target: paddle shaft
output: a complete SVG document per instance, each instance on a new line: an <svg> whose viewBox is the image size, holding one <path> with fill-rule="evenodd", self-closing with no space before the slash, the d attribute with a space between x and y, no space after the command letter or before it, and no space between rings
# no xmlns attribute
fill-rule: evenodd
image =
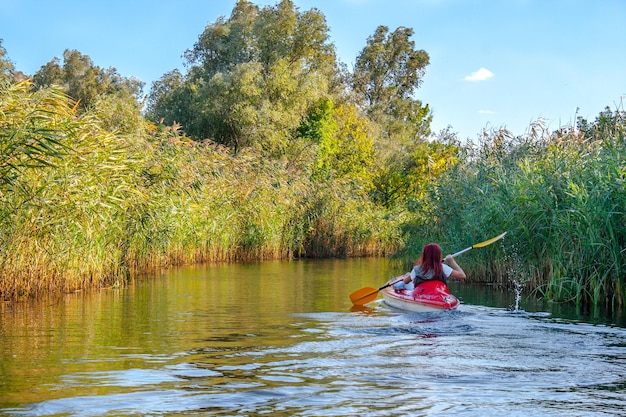
<svg viewBox="0 0 626 417"><path fill-rule="evenodd" d="M404 280L404 276L403 278L397 280L393 282L388 283L385 285L381 287L377 290L377 292L382 290L390 286L395 285L395 284Z"/></svg>
<svg viewBox="0 0 626 417"><path fill-rule="evenodd" d="M454 257L458 256L475 248L480 248L491 244L498 240L502 239L506 234L508 232L505 232L493 238L488 240L471 246L456 253L450 256Z"/></svg>
<svg viewBox="0 0 626 417"><path fill-rule="evenodd" d="M467 248L455 253L451 255L452 258L456 257L473 249L475 247L471 246ZM444 261L443 259L442 262Z"/></svg>

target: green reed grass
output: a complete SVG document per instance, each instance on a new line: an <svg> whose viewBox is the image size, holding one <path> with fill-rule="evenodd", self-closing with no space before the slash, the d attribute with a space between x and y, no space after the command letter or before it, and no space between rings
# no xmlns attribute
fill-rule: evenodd
<svg viewBox="0 0 626 417"><path fill-rule="evenodd" d="M75 114L73 102L53 88L33 93L27 83L0 85L0 299L17 299L50 291L76 291L96 287L122 285L134 276L163 267L190 263L309 257L388 255L404 247L413 259L428 241L438 241L448 254L508 230L505 241L465 254L460 261L472 278L509 286L512 275L542 296L557 300L571 300L580 304L623 306L624 300L626 229L625 144L622 120L610 129L580 132L573 129L550 133L537 122L525 136L515 136L504 130L485 132L480 142L463 147L459 162L426 187L424 200L411 203L410 208L383 209L373 203L355 180L312 180L307 166L265 159L253 153L232 154L220 147L188 140L174 127L157 127L146 123L128 108L117 109L115 118L102 122L115 103L105 100L88 113Z"/></svg>
<svg viewBox="0 0 626 417"><path fill-rule="evenodd" d="M1 86L0 118L3 147L0 156L0 299L17 299L51 291L75 291L96 287L122 285L135 275L167 266L193 263L286 258L306 256L359 256L392 253L401 243L398 219L385 218L351 183L335 184L312 182L307 175L279 161L267 161L254 153L233 155L221 148L188 140L175 128L157 128L118 111L115 121L101 122L112 103L107 101L86 114L75 115L73 102L53 88L32 93L28 84Z"/></svg>
<svg viewBox="0 0 626 417"><path fill-rule="evenodd" d="M507 285L505 271L514 268L528 287L544 297L556 300L570 300L580 304L623 306L624 302L626 227L626 177L624 125L619 119L611 131L596 131L591 135L568 129L550 134L539 124L533 126L527 135L517 137L506 131L485 132L481 144L468 146L466 160L448 175L445 188L432 190L446 195L435 211L442 213L435 225L432 239L463 248L462 242L477 242L506 230L505 247L496 246L471 252L463 260L476 279ZM520 261L515 266L495 259L506 259L506 247L515 247Z"/></svg>

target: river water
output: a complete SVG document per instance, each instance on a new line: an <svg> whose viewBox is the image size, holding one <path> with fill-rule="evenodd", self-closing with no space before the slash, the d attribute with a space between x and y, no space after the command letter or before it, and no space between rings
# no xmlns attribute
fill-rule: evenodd
<svg viewBox="0 0 626 417"><path fill-rule="evenodd" d="M456 282L450 288L463 301L458 310L438 313L407 313L390 309L378 300L362 311L352 311L348 294L364 286L380 286L393 274L403 273L394 262L383 259L351 259L347 260L301 261L186 267L145 278L127 288L110 289L0 307L0 415L5 416L423 416L591 416L624 415L626 408L626 324L617 319L568 311L557 305L542 304L513 294Z"/></svg>

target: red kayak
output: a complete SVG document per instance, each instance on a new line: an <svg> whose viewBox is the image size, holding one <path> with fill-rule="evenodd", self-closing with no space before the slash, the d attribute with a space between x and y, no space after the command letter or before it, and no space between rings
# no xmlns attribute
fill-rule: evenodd
<svg viewBox="0 0 626 417"><path fill-rule="evenodd" d="M460 303L459 300L449 292L447 285L443 282L438 280L431 280L420 283L415 290L395 290L392 285L383 289L382 292L385 303L392 307L413 312L428 312L455 309Z"/></svg>

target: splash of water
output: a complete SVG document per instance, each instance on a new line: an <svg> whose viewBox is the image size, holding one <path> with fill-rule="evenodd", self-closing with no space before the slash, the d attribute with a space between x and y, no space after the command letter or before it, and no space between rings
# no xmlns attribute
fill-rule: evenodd
<svg viewBox="0 0 626 417"><path fill-rule="evenodd" d="M522 283L518 280L513 280L515 293L515 305L513 311L516 312L520 312L520 307L519 309L522 293L523 287Z"/></svg>
<svg viewBox="0 0 626 417"><path fill-rule="evenodd" d="M501 243L505 254L505 262L507 266L507 278L510 283L512 283L515 294L515 305L510 307L513 313L523 313L524 311L520 309L520 305L525 281L524 276L519 273L519 266L521 263L519 253L515 245L510 246L508 252L503 243Z"/></svg>

